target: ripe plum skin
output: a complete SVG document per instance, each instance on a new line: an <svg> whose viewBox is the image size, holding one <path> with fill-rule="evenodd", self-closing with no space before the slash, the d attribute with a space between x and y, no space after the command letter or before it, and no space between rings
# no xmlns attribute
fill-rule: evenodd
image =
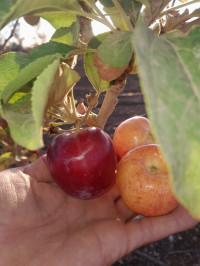
<svg viewBox="0 0 200 266"><path fill-rule="evenodd" d="M70 134L64 133L55 137L50 144L47 153L47 160L50 172L56 183L67 193L72 196L82 199L90 199L101 195L111 188L115 182L116 158L116 153L111 138L103 130L93 127L89 127L77 133Z"/></svg>

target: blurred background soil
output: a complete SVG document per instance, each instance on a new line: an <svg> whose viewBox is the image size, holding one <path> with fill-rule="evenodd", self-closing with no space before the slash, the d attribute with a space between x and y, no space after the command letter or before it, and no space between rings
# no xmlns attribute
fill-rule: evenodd
<svg viewBox="0 0 200 266"><path fill-rule="evenodd" d="M184 232L175 234L157 242L152 243L132 252L112 265L113 266L154 266L158 265L165 266L200 266L200 224L192 229ZM123 93L119 96L119 100L114 111L108 120L104 130L112 137L115 129L119 124L126 119L136 115L147 116L144 103L143 96L140 89L138 78L136 75L130 75L128 79ZM94 92L84 72L81 59L77 64L76 69L81 76L81 80L77 84L74 89L74 94L77 101L82 98L86 101L85 95L90 92ZM102 93L99 100L99 104L95 110L98 111L104 97L104 93Z"/></svg>

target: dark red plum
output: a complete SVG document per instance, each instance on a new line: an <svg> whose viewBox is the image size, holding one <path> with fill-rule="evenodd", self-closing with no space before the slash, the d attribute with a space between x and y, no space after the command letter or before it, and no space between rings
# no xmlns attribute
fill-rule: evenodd
<svg viewBox="0 0 200 266"><path fill-rule="evenodd" d="M69 133L64 133L55 137L50 144L47 153L47 160L51 175L57 184L67 193L72 196L82 199L90 199L101 195L111 188L115 182L115 178L116 162L117 162L116 155L112 140L107 133L98 128L92 127L88 127L77 133L67 134Z"/></svg>

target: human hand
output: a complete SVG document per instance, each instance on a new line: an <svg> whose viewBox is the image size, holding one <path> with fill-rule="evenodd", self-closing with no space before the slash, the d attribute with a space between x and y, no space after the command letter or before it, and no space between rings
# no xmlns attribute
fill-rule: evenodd
<svg viewBox="0 0 200 266"><path fill-rule="evenodd" d="M45 155L33 163L23 167L7 170L0 173L0 248L1 252L0 261L0 265L19 266L41 266L46 265L50 266L75 265L99 266L110 265L126 254L139 247L148 243L156 241L169 235L178 232L191 228L198 223L188 213L183 207L179 206L170 214L157 217L147 217L140 219L127 222L129 217L134 215L123 203L120 198L116 187L102 196L92 200L82 200L71 197L66 194L54 183L52 178L49 173Z"/></svg>

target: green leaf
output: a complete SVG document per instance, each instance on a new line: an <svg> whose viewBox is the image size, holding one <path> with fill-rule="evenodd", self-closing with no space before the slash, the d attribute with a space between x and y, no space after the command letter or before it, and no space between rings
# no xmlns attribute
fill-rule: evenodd
<svg viewBox="0 0 200 266"><path fill-rule="evenodd" d="M12 153L10 152L5 152L7 153L2 153L4 154L0 155L0 160L5 159L11 158L12 157Z"/></svg>
<svg viewBox="0 0 200 266"><path fill-rule="evenodd" d="M88 44L88 48L93 49L97 49L100 45L110 34L110 32L107 32L103 33L93 37Z"/></svg>
<svg viewBox="0 0 200 266"><path fill-rule="evenodd" d="M53 56L46 56L39 58L36 60L32 62L22 69L17 76L8 83L6 87L4 87L0 96L2 101L2 104L6 104L10 99L16 91L18 91L21 87L34 78L40 74L46 66L52 62L56 57L56 56L51 55Z"/></svg>
<svg viewBox="0 0 200 266"><path fill-rule="evenodd" d="M77 20L76 22L71 25L71 27L62 27L56 30L56 31L53 35L51 39L51 41L52 41L69 45L76 45L77 42L79 37L79 25Z"/></svg>
<svg viewBox="0 0 200 266"><path fill-rule="evenodd" d="M8 103L11 104L12 104L21 98L28 93L32 92L31 91L31 87L33 86L30 87L27 85L23 86L18 92L14 93L14 94L11 98Z"/></svg>
<svg viewBox="0 0 200 266"><path fill-rule="evenodd" d="M113 0L99 0L100 3L105 7L110 8L108 7L113 7L114 5L112 1Z"/></svg>
<svg viewBox="0 0 200 266"><path fill-rule="evenodd" d="M80 80L80 75L74 70L69 67L65 64L62 65L62 66L64 82L65 84L65 90L66 94L70 91L73 86Z"/></svg>
<svg viewBox="0 0 200 266"><path fill-rule="evenodd" d="M200 108L200 70L199 66L200 58L200 27L196 27L188 36L181 35L181 32L174 32L163 36L159 38L146 27L142 20L137 26L135 31L134 38L135 49L141 85L144 95L147 110L154 127L155 133L160 143L168 161L172 172L172 181L174 190L179 200L191 213L195 218L200 218L200 166L199 162L200 158L200 122L199 118Z"/></svg>
<svg viewBox="0 0 200 266"><path fill-rule="evenodd" d="M47 102L49 89L53 79L55 73L59 65L59 59L56 59L46 68L36 80L32 89L32 94L28 93L12 104L3 108L4 117L5 117L9 125L10 132L13 139L18 144L31 150L35 150L41 148L43 145L42 130L42 125L45 107Z"/></svg>
<svg viewBox="0 0 200 266"><path fill-rule="evenodd" d="M142 5L140 2L133 0L119 0L120 4L126 13L133 25L135 25L137 22L141 11Z"/></svg>
<svg viewBox="0 0 200 266"><path fill-rule="evenodd" d="M66 13L56 13L50 14L52 13L46 14L42 14L41 17L46 20L56 29L58 29L62 27L70 27L75 21L76 23L76 15L69 15L65 12Z"/></svg>
<svg viewBox="0 0 200 266"><path fill-rule="evenodd" d="M1 18L6 14L9 12L10 8L12 5L12 1L5 0L1 0L1 4L0 2L1 6L0 11L0 21L1 23Z"/></svg>
<svg viewBox="0 0 200 266"><path fill-rule="evenodd" d="M122 18L123 17L119 15L119 13L118 9L114 6L112 7L104 7L103 9L105 13L109 14L111 20L113 25L116 27L114 28L118 28L122 30L128 29L127 28L127 26Z"/></svg>
<svg viewBox="0 0 200 266"><path fill-rule="evenodd" d="M8 13L8 7L7 3L3 10L5 14L0 20L0 28L4 27L6 24L13 20L26 14L30 14L32 15L46 13L46 14L50 12L53 13L57 13L60 11L64 12L65 11L69 13L67 14L76 14L76 12L81 11L81 8L79 3L78 0L56 0L58 1L50 0L33 0L35 1L29 0L24 1L22 0L17 0L15 4L13 4L12 9L11 7ZM2 2L5 3L5 0Z"/></svg>
<svg viewBox="0 0 200 266"><path fill-rule="evenodd" d="M24 94L24 95L14 102L8 105L7 109L10 111L23 114L29 114L31 111L31 93L26 93L28 94Z"/></svg>
<svg viewBox="0 0 200 266"><path fill-rule="evenodd" d="M48 42L50 43L43 44L33 49L31 55L23 55L20 53L16 53L6 56L2 61L2 65L8 62L8 66L6 69L0 68L0 77L3 76L3 84L0 80L0 87L1 91L0 98L4 104L9 101L13 94L17 91L24 85L40 74L47 65L51 64L54 59L59 58L66 58L69 52L75 48L70 46L58 43L52 42ZM14 74L12 79L10 72L10 68ZM6 78L7 76L10 82L6 82ZM1 65L1 59L0 61L0 67Z"/></svg>
<svg viewBox="0 0 200 266"><path fill-rule="evenodd" d="M100 59L106 63L111 66L117 67L121 67L121 68L127 65L131 58L133 50L132 45L132 33L127 31L118 31L111 34L106 38L106 39L98 48L98 55Z"/></svg>
<svg viewBox="0 0 200 266"><path fill-rule="evenodd" d="M96 91L100 93L105 90L110 86L110 82L102 80L99 76L98 71L98 69L94 66L93 61L94 56L94 52L86 53L84 57L84 66L85 72L89 80L93 86ZM88 48L93 49L97 49L101 43L105 40L108 35L109 37L109 32L105 32L105 33L97 35L91 39L88 45Z"/></svg>
<svg viewBox="0 0 200 266"><path fill-rule="evenodd" d="M42 146L42 140L40 139L38 143L38 137L33 116L30 109L31 105L31 99L30 95L27 95L27 97L25 96L18 101L13 104L12 104L10 108L4 108L4 116L8 122L11 136L16 143L20 145L34 150L37 146L37 148Z"/></svg>
<svg viewBox="0 0 200 266"><path fill-rule="evenodd" d="M2 171L8 168L11 164L15 162L14 154L13 154L10 152L6 152L0 155L0 171Z"/></svg>
<svg viewBox="0 0 200 266"><path fill-rule="evenodd" d="M35 47L32 51L32 52L29 57L30 57L31 62L32 61L41 57L48 55L54 55L58 54L61 58L66 59L67 56L69 52L75 49L76 49L76 47L72 47L68 45L63 44L51 41L52 42L45 43L41 45Z"/></svg>
<svg viewBox="0 0 200 266"><path fill-rule="evenodd" d="M66 63L62 63L61 65L56 72L55 77L54 75L54 80L52 83L51 88L49 93L48 102L46 109L56 105L63 104L67 95L71 90L74 85L80 80L80 76L75 70L70 68Z"/></svg>
<svg viewBox="0 0 200 266"><path fill-rule="evenodd" d="M1 114L8 122L12 137L16 143L29 149L34 150L42 147L43 143L41 133L42 121L48 97L48 94L51 87L56 69L57 69L61 59L66 59L69 52L75 48L70 46L53 42L52 42L35 47L30 55L24 55L20 53L14 53L5 55L0 62L2 66L8 62L8 66L4 69L0 69L0 77L4 78L0 82ZM30 97L30 86L34 79L35 81L32 90L32 97ZM13 78L11 75L10 70L13 74ZM8 82L6 79L7 76Z"/></svg>
<svg viewBox="0 0 200 266"><path fill-rule="evenodd" d="M32 109L33 115L36 125L39 135L41 130L44 114L45 108L47 104L48 97L54 77L55 73L58 68L60 61L59 59L55 59L52 64L48 66L47 67L36 80L32 89Z"/></svg>
<svg viewBox="0 0 200 266"><path fill-rule="evenodd" d="M13 52L9 53L6 53L0 56L0 93L2 89L19 73L20 69L24 67L27 63L27 55L23 53L20 53Z"/></svg>
<svg viewBox="0 0 200 266"><path fill-rule="evenodd" d="M107 90L110 85L110 82L102 80L99 76L98 71L98 70L94 65L93 63L94 53L87 53L84 58L84 64L85 72L89 80L97 92L101 93L102 91Z"/></svg>

